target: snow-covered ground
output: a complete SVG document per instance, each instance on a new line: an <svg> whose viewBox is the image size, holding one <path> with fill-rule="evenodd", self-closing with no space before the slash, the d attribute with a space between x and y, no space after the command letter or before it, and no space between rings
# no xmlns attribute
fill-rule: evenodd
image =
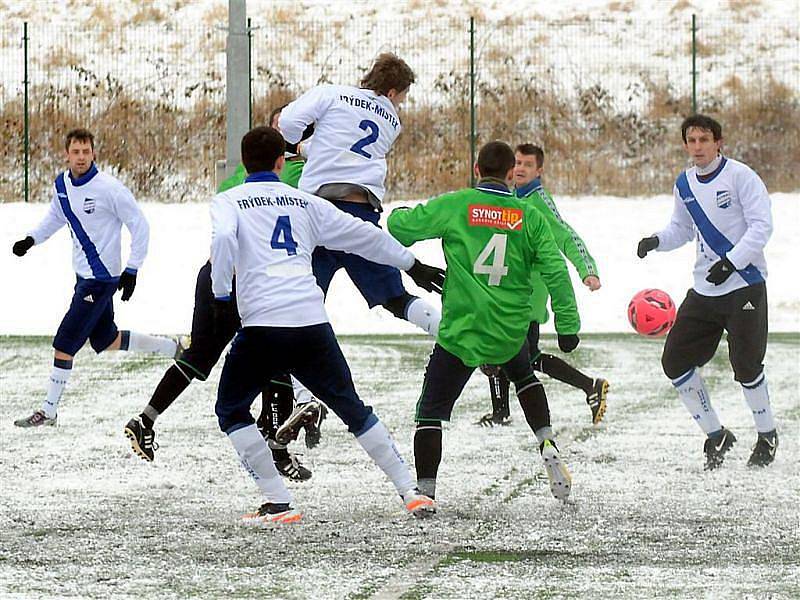
<svg viewBox="0 0 800 600"><path fill-rule="evenodd" d="M629 332L625 310L634 292L649 287L663 288L679 303L690 286L694 252L692 243L673 253L654 253L642 262L635 254L637 240L665 226L671 215L672 199L665 197L620 199L607 197L557 198L561 215L578 231L597 261L604 288L591 294L579 281L571 268L585 332ZM206 203L173 205L149 203L142 205L152 227L149 257L140 273L135 294L129 303L116 302L117 321L120 326L154 333L182 333L190 330L196 273L209 256L210 224ZM46 211L47 204L0 204L0 271L4 282L4 293L0 295L0 334L53 335L68 304L74 280L71 264L71 241L65 228L43 245L35 247L22 259L11 254L10 246L36 224ZM772 194L775 229L767 248L771 331L800 331L800 287L797 283L797 241L800 237L800 194ZM343 271L334 277L326 307L337 334L415 333L417 329L380 308L370 310ZM439 241L428 241L411 248L425 262L445 266ZM408 288L438 304L439 298L419 290L406 278ZM552 320L543 330L552 331Z"/></svg>

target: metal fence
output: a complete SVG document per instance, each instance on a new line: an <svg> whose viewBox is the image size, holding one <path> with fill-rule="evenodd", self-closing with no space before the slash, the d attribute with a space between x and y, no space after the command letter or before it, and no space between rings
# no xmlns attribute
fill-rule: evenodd
<svg viewBox="0 0 800 600"><path fill-rule="evenodd" d="M381 51L395 51L415 69L417 80L400 114L405 128L389 159L388 198L424 197L470 184L474 149L490 139L538 143L546 150L546 182L559 194L645 194L669 192L676 173L685 165L678 129L681 119L692 111L694 88L698 110L717 116L724 124L728 153L754 166L773 191L800 189L800 38L796 14L782 22L739 20L735 14L724 19L698 19L694 33L691 20L642 21L577 18L563 21L501 22L448 19L377 21L364 18L326 21L251 22L251 90L236 91L251 95L253 123L265 123L268 111L320 82L357 84L373 57ZM86 126L96 131L100 165L117 173L142 198L165 201L203 200L214 188L214 159L223 158L225 127L225 25L200 29L148 26L79 30L74 25L0 24L0 127L3 135L0 201L46 201L54 173L62 166L62 136L72 126Z"/></svg>

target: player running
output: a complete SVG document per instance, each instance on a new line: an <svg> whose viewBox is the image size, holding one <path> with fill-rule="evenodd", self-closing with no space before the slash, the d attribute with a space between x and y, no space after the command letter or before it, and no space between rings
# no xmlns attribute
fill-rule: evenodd
<svg viewBox="0 0 800 600"><path fill-rule="evenodd" d="M93 134L85 129L75 129L66 134L65 157L69 169L56 176L53 197L47 215L33 231L13 245L13 254L22 257L33 246L44 242L65 225L69 226L73 247L73 266L77 279L72 300L53 340L54 361L46 396L41 408L28 417L13 422L18 427L54 426L57 422L57 408L72 371L74 357L87 340L96 353L115 350L149 352L173 357L178 349L176 340L117 329L114 319L113 294L122 289L121 301L129 301L135 288L138 270L146 257L149 238L149 225L131 193L118 179L97 169ZM127 265L123 271L121 259L121 228L124 223L131 236L131 250Z"/></svg>
<svg viewBox="0 0 800 600"><path fill-rule="evenodd" d="M537 438L553 496L563 500L570 494L571 476L555 445L546 395L532 368L526 339L533 286L530 273L536 269L552 293L552 302L561 349L567 352L577 347L579 317L566 266L545 220L537 210L514 196L511 190L515 160L514 152L504 142L491 142L481 148L475 168L479 180L476 187L442 195L410 210L395 210L387 220L388 231L406 246L425 239L441 238L447 266L443 295L442 323L426 371L421 396L417 404L414 448L419 490L431 498L435 497L437 474L442 454L442 421L449 421L453 407L476 366L495 363L515 385L518 398L528 423ZM570 323L568 333L561 333L564 322Z"/></svg>
<svg viewBox="0 0 800 600"><path fill-rule="evenodd" d="M291 507L292 497L276 470L267 445L250 416L250 404L269 379L278 373L291 372L317 397L321 397L344 422L374 462L389 476L410 513L432 510L434 501L418 493L414 480L386 428L356 394L348 367L325 313L322 292L316 284L311 267L311 254L317 246L357 254L407 270L412 279L425 290L442 290L443 270L423 265L384 232L333 207L330 203L281 183L277 174L283 165L285 145L282 136L273 128L257 127L246 134L242 141L242 159L249 174L245 184L217 195L212 202L212 284L215 297L215 323L231 318L232 275L237 274L236 296L243 327L238 331L223 367L216 406L221 430L227 434L245 467L261 490L265 501L255 513L245 516L245 522L254 524L298 522L300 514Z"/></svg>
<svg viewBox="0 0 800 600"><path fill-rule="evenodd" d="M723 332L727 332L729 355L735 378L741 385L745 400L751 409L758 434L748 466L767 466L774 460L778 442L776 426L771 409L763 363L768 335L766 280L767 270L764 248L772 232L771 202L767 189L758 175L747 165L722 155L722 126L706 115L693 115L684 120L681 127L684 148L695 165L679 174L674 189L674 208L670 224L663 230L638 242L637 255L643 259L650 250L671 251L696 238L697 255L694 270L694 285L679 308L674 325L668 335L662 355L662 366L695 421L707 436L704 446L706 471L718 468L736 439L732 432L721 425L698 369L714 357Z"/></svg>
<svg viewBox="0 0 800 600"><path fill-rule="evenodd" d="M592 291L600 289L601 285L595 262L581 238L562 218L551 196L540 181L544 170L544 151L533 144L526 143L516 146L514 175L515 195L524 199L542 215L550 228L560 252L573 264L584 284ZM547 307L549 292L544 280L537 272L533 272L533 294L531 298L532 317L528 335L529 350L534 369L584 392L595 425L602 421L606 408L608 383L605 379L589 377L559 357L541 352L539 345L540 324L546 323L549 317ZM480 425L508 424L510 415L509 406L509 381L502 372L490 372L489 376L493 410L479 421ZM569 330L569 325L562 320L562 326ZM577 333L578 323L571 326Z"/></svg>

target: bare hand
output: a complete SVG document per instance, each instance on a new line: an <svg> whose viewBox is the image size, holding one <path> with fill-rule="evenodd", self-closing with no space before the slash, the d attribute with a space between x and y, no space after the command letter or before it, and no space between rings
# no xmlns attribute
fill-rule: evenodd
<svg viewBox="0 0 800 600"><path fill-rule="evenodd" d="M585 285L593 292L601 288L601 283L598 277L594 275L589 275L583 280L583 284Z"/></svg>

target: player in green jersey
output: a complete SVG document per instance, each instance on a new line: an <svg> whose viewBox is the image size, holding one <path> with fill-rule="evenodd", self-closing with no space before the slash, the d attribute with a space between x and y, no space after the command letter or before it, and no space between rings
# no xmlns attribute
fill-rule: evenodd
<svg viewBox="0 0 800 600"><path fill-rule="evenodd" d="M549 225L560 251L574 266L584 284L593 292L601 287L596 264L582 239L562 218L549 192L542 186L541 179L544 169L544 153L541 148L528 143L516 146L514 178L516 196L525 200L543 216ZM548 288L541 276L535 272L533 276L534 292L531 298L531 325L528 340L534 369L584 391L592 416L593 425L600 423L605 413L608 387L608 380L587 376L560 358L539 350L539 325L548 321L547 301L549 294ZM480 419L479 424L486 426L509 423L509 380L501 373L488 371L493 411Z"/></svg>
<svg viewBox="0 0 800 600"><path fill-rule="evenodd" d="M530 317L530 300L533 290L530 271L537 270L552 292L552 303L561 349L569 352L577 346L580 322L567 268L546 222L539 212L514 196L511 186L515 162L514 153L504 142L491 142L481 148L475 168L479 181L476 187L445 194L409 210L395 210L386 221L389 232L405 246L424 239L441 238L447 267L442 297L442 317L436 344L429 360L415 418L417 423L414 444L418 484L425 494L435 496L436 477L442 454L442 421L449 421L453 407L475 367L485 364L497 364L515 385L517 394L528 423L536 436L554 497L562 499L570 495L571 477L554 444L546 393L532 370L526 339Z"/></svg>

